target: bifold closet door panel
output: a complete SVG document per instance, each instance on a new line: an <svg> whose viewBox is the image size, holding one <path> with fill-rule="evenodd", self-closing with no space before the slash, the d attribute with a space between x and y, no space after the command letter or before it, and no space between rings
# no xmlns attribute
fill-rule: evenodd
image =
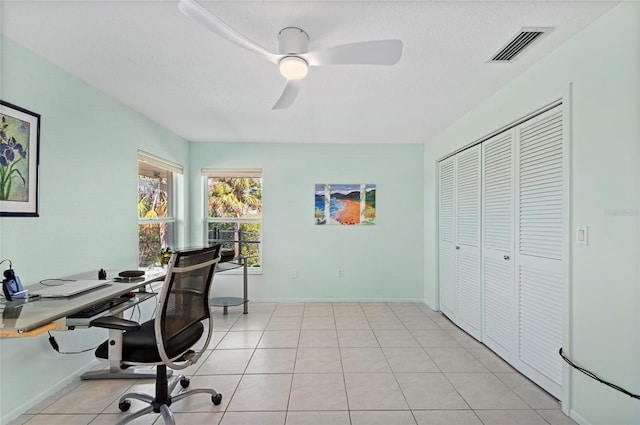
<svg viewBox="0 0 640 425"><path fill-rule="evenodd" d="M481 341L482 321L481 311L482 309L480 263L480 221L481 199L481 157L480 144L460 152L456 156L456 203L455 208L456 248L456 323L467 332Z"/></svg>
<svg viewBox="0 0 640 425"><path fill-rule="evenodd" d="M518 203L516 271L519 320L518 361L517 367L533 380L556 397L561 397L562 379L562 362L557 350L562 346L564 291L565 280L563 270L568 260L565 245L565 230L567 218L565 184L565 168L562 109L555 108L521 125L516 129L517 183L516 199Z"/></svg>
<svg viewBox="0 0 640 425"><path fill-rule="evenodd" d="M440 310L451 319L455 321L456 310L455 261L455 156L444 160L439 163L439 225L439 294Z"/></svg>
<svg viewBox="0 0 640 425"><path fill-rule="evenodd" d="M482 143L483 164L482 177L482 267L483 302L483 342L507 361L514 361L517 345L517 332L516 289L514 271L514 242L515 222L514 199L515 195L514 130L508 130Z"/></svg>

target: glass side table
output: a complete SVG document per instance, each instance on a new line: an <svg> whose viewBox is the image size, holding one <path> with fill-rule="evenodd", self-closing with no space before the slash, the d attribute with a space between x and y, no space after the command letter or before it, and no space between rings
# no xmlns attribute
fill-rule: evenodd
<svg viewBox="0 0 640 425"><path fill-rule="evenodd" d="M237 269L241 267L243 268L243 297L216 297L210 298L210 305L219 307L223 307L223 315L228 314L228 306L236 306L243 305L243 314L248 314L248 266L247 257L241 256L226 262L222 262L218 264L216 273L224 272L230 270Z"/></svg>

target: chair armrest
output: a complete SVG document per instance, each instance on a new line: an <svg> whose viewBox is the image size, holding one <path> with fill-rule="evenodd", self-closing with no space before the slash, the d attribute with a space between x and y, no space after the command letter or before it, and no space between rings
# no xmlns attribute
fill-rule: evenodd
<svg viewBox="0 0 640 425"><path fill-rule="evenodd" d="M135 330L139 329L141 325L137 322L113 316L103 316L93 320L89 323L89 327L95 327L118 330L127 331Z"/></svg>

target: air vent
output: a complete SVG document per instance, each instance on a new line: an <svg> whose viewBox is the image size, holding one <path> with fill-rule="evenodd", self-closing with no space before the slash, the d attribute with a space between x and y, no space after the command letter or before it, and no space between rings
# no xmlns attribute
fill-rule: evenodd
<svg viewBox="0 0 640 425"><path fill-rule="evenodd" d="M522 28L520 32L513 37L508 43L489 60L489 62L496 63L512 62L523 51L530 46L544 34L553 28Z"/></svg>

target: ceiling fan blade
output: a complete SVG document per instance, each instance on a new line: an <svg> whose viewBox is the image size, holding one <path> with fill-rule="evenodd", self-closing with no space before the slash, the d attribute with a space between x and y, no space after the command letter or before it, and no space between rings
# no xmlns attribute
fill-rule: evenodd
<svg viewBox="0 0 640 425"><path fill-rule="evenodd" d="M340 45L306 53L301 55L308 63L311 66L353 64L376 65L393 65L398 62L402 54L402 49L403 45L401 40L394 39L390 40L384 40L361 42Z"/></svg>
<svg viewBox="0 0 640 425"><path fill-rule="evenodd" d="M288 79L284 89L280 97L272 109L284 109L289 107L293 103L296 98L300 88L302 80L298 79Z"/></svg>
<svg viewBox="0 0 640 425"><path fill-rule="evenodd" d="M268 60L277 64L282 55L277 55L267 50L230 27L221 20L212 14L197 2L193 0L180 0L178 4L179 11L216 34L245 49L258 54Z"/></svg>

